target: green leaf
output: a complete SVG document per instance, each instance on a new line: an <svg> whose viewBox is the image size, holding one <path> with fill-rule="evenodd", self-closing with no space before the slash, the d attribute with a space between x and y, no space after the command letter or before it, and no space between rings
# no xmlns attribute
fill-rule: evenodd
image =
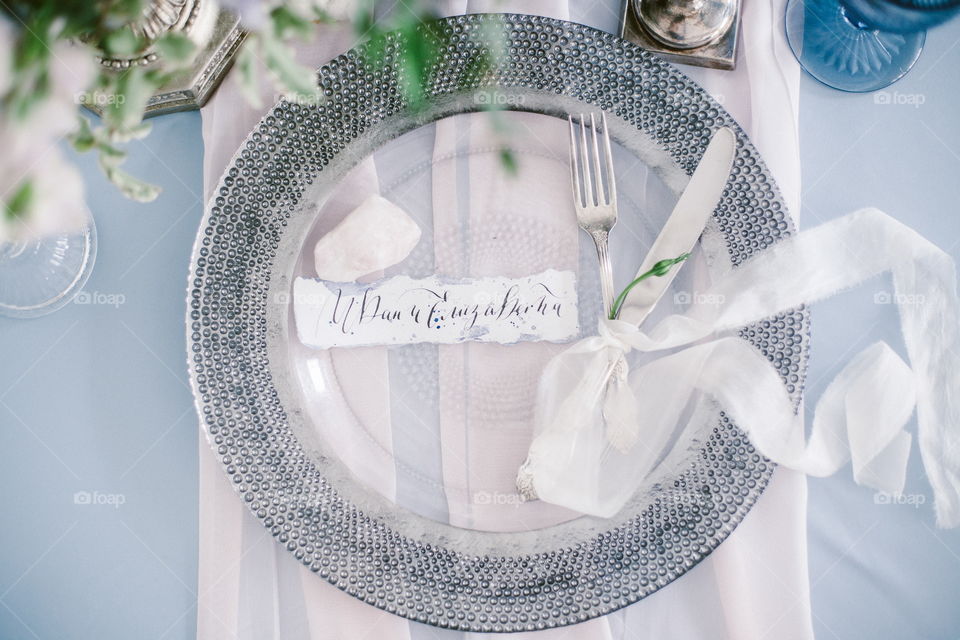
<svg viewBox="0 0 960 640"><path fill-rule="evenodd" d="M653 276L660 277L667 274L673 266L687 259L691 254L685 253L675 258L660 260L649 270L639 276L634 280L618 295L611 308L609 319L613 320L616 319L625 300L630 291L638 284L642 281Z"/></svg>
<svg viewBox="0 0 960 640"><path fill-rule="evenodd" d="M144 6L144 0L111 0L106 3L95 3L99 20L109 23L127 24L136 19L141 17Z"/></svg>
<svg viewBox="0 0 960 640"><path fill-rule="evenodd" d="M177 72L177 68L166 65L162 67L148 68L144 73L144 79L151 87L151 94L175 77Z"/></svg>
<svg viewBox="0 0 960 640"><path fill-rule="evenodd" d="M70 135L70 141L75 150L82 153L89 151L95 147L97 140L91 127L89 119L83 116L78 116L78 129Z"/></svg>
<svg viewBox="0 0 960 640"><path fill-rule="evenodd" d="M120 149L105 141L99 141L97 147L100 153L99 158L99 162L102 168L108 170L116 168L126 160L127 154L124 150Z"/></svg>
<svg viewBox="0 0 960 640"><path fill-rule="evenodd" d="M501 165L508 175L516 176L518 172L518 164L514 152L508 148L502 148L499 152L499 156Z"/></svg>
<svg viewBox="0 0 960 640"><path fill-rule="evenodd" d="M288 6L280 5L270 10L270 16L273 28L273 33L277 38L286 39L293 37L304 39L309 37L313 30L313 25L309 20L292 11Z"/></svg>
<svg viewBox="0 0 960 640"><path fill-rule="evenodd" d="M161 192L161 189L155 185L150 184L136 178L116 167L104 167L105 172L107 177L126 197L139 202L150 202L156 199Z"/></svg>
<svg viewBox="0 0 960 640"><path fill-rule="evenodd" d="M677 258L661 260L654 264L650 271L651 275L660 277L667 274L670 270L672 266L688 258L690 253L685 253Z"/></svg>
<svg viewBox="0 0 960 640"><path fill-rule="evenodd" d="M375 25L375 4L374 0L358 0L357 5L354 20L353 18L354 33L359 36L369 36L374 37Z"/></svg>
<svg viewBox="0 0 960 640"><path fill-rule="evenodd" d="M26 77L21 77L7 97L10 112L14 120L25 120L33 112L35 108L48 98L50 92L45 68L38 74L40 77L33 81Z"/></svg>
<svg viewBox="0 0 960 640"><path fill-rule="evenodd" d="M33 201L34 195L34 188L32 180L28 178L21 182L12 196L7 202L5 208L5 215L8 220L12 221L25 216Z"/></svg>
<svg viewBox="0 0 960 640"><path fill-rule="evenodd" d="M263 51L267 68L273 75L282 90L295 96L296 100L302 102L314 102L319 100L319 90L316 84L314 70L300 64L295 60L292 48L281 42L265 36L262 40Z"/></svg>
<svg viewBox="0 0 960 640"><path fill-rule="evenodd" d="M439 33L430 23L436 16L434 11L418 2L412 6L401 2L390 15L387 21L376 22L373 2L368 0L359 4L354 30L357 35L369 38L363 50L363 62L368 69L377 70L391 65L396 73L404 96L413 109L422 108L424 101L424 90L428 83L431 70L437 59L442 43L439 38ZM387 39L386 35L394 30L400 35L398 53L389 62L385 53Z"/></svg>
<svg viewBox="0 0 960 640"><path fill-rule="evenodd" d="M152 124L149 122L142 122L128 129L110 131L108 136L110 143L125 143L134 140L144 139L152 131Z"/></svg>
<svg viewBox="0 0 960 640"><path fill-rule="evenodd" d="M132 67L117 76L115 101L104 111L104 118L112 129L119 130L131 129L141 122L148 101L156 87L147 78L143 69L139 67Z"/></svg>
<svg viewBox="0 0 960 640"><path fill-rule="evenodd" d="M432 67L439 55L439 47L436 35L430 28L418 29L419 21L416 14L407 13L401 33L403 34L399 59L400 79L405 96L414 110L422 107L426 88Z"/></svg>
<svg viewBox="0 0 960 640"><path fill-rule="evenodd" d="M196 47L192 41L186 36L180 33L170 32L158 39L153 45L165 61L182 64L190 61L194 55Z"/></svg>
<svg viewBox="0 0 960 640"><path fill-rule="evenodd" d="M140 39L129 26L124 26L107 34L103 41L102 45L106 53L115 57L128 57L132 56L142 49L143 44Z"/></svg>
<svg viewBox="0 0 960 640"><path fill-rule="evenodd" d="M47 38L47 29L37 29L32 28L21 31L15 50L14 67L15 71L21 72L38 63L44 63L48 59L51 48Z"/></svg>

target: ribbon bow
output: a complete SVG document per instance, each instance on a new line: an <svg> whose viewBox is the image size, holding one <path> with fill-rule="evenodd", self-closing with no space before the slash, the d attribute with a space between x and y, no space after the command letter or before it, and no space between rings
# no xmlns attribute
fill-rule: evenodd
<svg viewBox="0 0 960 640"><path fill-rule="evenodd" d="M721 303L692 313L669 316L648 331L624 321L601 319L597 335L580 340L550 360L541 378L535 410L535 437L516 481L521 493L592 515L610 517L618 511L656 469L670 463L671 454L695 446L704 429L715 426L720 409L733 419L763 455L779 464L817 476L830 475L851 460L856 483L894 494L902 492L912 436L903 429L917 406L920 450L934 494L938 525L951 527L960 524L960 308L956 293L956 273L952 259L915 232L876 209L865 209L784 240L722 276L704 296ZM886 271L891 271L904 340L912 368L884 342L876 342L855 356L829 385L816 404L809 442L805 436L804 421L776 366L745 340L732 334L738 328L821 299Z"/></svg>

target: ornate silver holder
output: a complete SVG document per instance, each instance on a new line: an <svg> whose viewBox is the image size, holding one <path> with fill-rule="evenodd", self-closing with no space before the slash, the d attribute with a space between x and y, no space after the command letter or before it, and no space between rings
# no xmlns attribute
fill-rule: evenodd
<svg viewBox="0 0 960 640"><path fill-rule="evenodd" d="M620 36L674 63L691 65L728 70L734 69L736 64L736 55L740 18L740 1L735 0L736 6L732 20L719 36L699 46L689 47L682 45L669 46L662 41L662 35L655 35L638 13L637 6L646 0L624 0L622 7ZM670 3L660 0L659 4L666 5Z"/></svg>
<svg viewBox="0 0 960 640"><path fill-rule="evenodd" d="M133 25L134 31L150 41L169 31L181 31L195 43L198 52L189 68L178 74L156 94L149 99L145 116L197 109L203 106L225 75L245 36L237 17L219 8L216 3L205 0L153 0L144 10L141 20ZM146 50L130 58L101 58L100 63L106 68L120 72L133 66L149 66L159 64L160 55L149 46ZM102 106L92 100L84 105L99 115L102 111Z"/></svg>

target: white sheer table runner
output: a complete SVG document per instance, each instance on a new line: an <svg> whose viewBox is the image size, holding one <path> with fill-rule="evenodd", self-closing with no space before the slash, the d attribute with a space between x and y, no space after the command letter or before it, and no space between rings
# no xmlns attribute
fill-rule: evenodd
<svg viewBox="0 0 960 640"><path fill-rule="evenodd" d="M536 640L629 638L812 639L806 556L806 484L803 475L781 469L745 520L713 554L674 583L630 607L580 625L531 634ZM275 541L238 498L212 449L200 434L200 502L198 636L201 640L293 640L385 638L436 638L444 640L475 635L432 628L382 612L342 592L309 571ZM743 38L736 72L729 72L683 67L684 71L712 93L742 125L770 167L792 212L799 211L800 176L797 119L799 71L782 37L782 0L746 0L743 7ZM448 489L444 508L451 524L489 529L510 529L507 505L479 504L470 498L470 481L496 490L495 482L512 474L481 464L496 450L504 465L514 470L526 453L527 439L514 437L509 429L495 429L477 412L466 415L456 393L444 392L436 425L443 452L443 481ZM514 195L496 168L497 157L473 155L464 161L470 177L468 186L444 178L443 172L457 172L460 163L437 162L433 169L434 235L455 234L464 220L475 225L497 225L485 213L497 199ZM266 91L263 110L249 107L229 78L202 111L205 149L204 182L208 199L229 159L272 102ZM394 467L373 462L369 448L340 431L323 432L351 468L363 468L366 483L405 506ZM434 160L454 153L458 146L481 146L492 135L479 120L467 116L438 124L433 139ZM447 14L512 11L569 19L568 2L555 0L469 2L462 0L442 3ZM464 359L483 360L485 344L441 348L438 365L447 377L463 380L462 390L482 382L483 367L464 368ZM385 188L372 159L352 173L349 193L324 209L334 218L345 214L366 194ZM314 44L300 51L303 62L318 66L353 45L354 39L347 29L326 26ZM380 456L391 453L390 407L367 406L368 416L357 416L381 447ZM451 274L502 275L485 273L482 260L469 261L436 242L435 265ZM564 138L548 122L531 120L528 125L548 155L565 155ZM386 382L388 365L385 351L365 350L362 363L337 363L345 372L356 366L379 373L374 382ZM558 232L555 243L575 265L577 236L574 229ZM532 370L552 351L547 345L526 349L518 358ZM538 526L562 516L555 510L545 507L529 512ZM340 377L345 397L352 393L349 375ZM567 184L556 187L557 197L567 197ZM537 170L536 160L523 171ZM519 271L531 265L515 264Z"/></svg>

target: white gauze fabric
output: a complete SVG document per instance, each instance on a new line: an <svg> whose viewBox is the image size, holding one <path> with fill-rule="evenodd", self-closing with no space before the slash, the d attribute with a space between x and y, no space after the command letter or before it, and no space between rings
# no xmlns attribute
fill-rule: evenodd
<svg viewBox="0 0 960 640"><path fill-rule="evenodd" d="M851 459L855 482L891 493L902 492L911 438L903 429L916 405L921 453L934 492L938 525L949 527L960 524L960 437L960 330L955 268L951 257L909 228L876 209L865 209L786 239L719 277L698 299L716 303L696 306L684 315L671 315L647 330L620 320L602 320L598 335L580 341L550 361L541 380L537 402L536 437L517 479L521 490L555 504L602 517L614 516L662 460L678 429L686 432L683 443L715 424L716 413L699 411L691 421L680 421L684 411L700 390L715 400L765 456L782 465L817 477L832 474ZM886 343L875 343L853 358L831 383L817 403L810 439L776 368L747 341L731 333L742 326L824 298L888 271L892 273L894 292L911 369ZM613 373L630 351L666 353L623 376ZM611 441L608 430L618 431L622 438Z"/></svg>

